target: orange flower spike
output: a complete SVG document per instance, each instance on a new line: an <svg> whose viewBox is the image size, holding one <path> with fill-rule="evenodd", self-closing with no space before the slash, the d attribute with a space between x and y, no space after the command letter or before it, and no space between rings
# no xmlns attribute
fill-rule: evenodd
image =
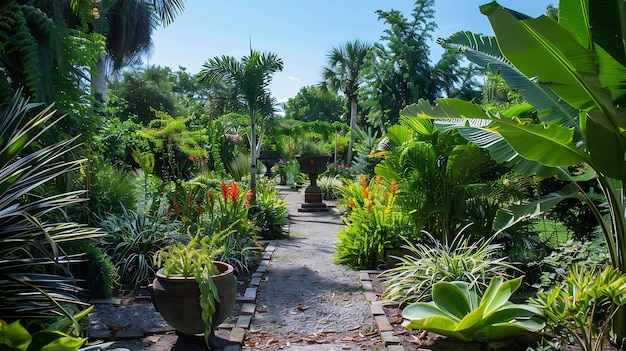
<svg viewBox="0 0 626 351"><path fill-rule="evenodd" d="M352 208L355 206L355 202L354 199L351 199L349 202L349 207Z"/></svg>
<svg viewBox="0 0 626 351"><path fill-rule="evenodd" d="M192 204L194 200L193 192L190 192L188 197L187 202L188 207L190 207Z"/></svg>
<svg viewBox="0 0 626 351"><path fill-rule="evenodd" d="M375 182L376 186L380 186L381 176L379 175L376 176L376 180Z"/></svg>
<svg viewBox="0 0 626 351"><path fill-rule="evenodd" d="M365 199L368 199L369 197L369 190L366 186L364 189L364 195Z"/></svg>
<svg viewBox="0 0 626 351"><path fill-rule="evenodd" d="M394 197L395 197L397 188L396 181L394 178L391 183L391 196Z"/></svg>
<svg viewBox="0 0 626 351"><path fill-rule="evenodd" d="M368 187L367 186L365 179L365 176L362 174L360 176L360 180L361 186L364 190Z"/></svg>
<svg viewBox="0 0 626 351"><path fill-rule="evenodd" d="M226 203L228 202L229 192L229 190L225 182L222 182L221 184L222 194L223 192L224 202Z"/></svg>
<svg viewBox="0 0 626 351"><path fill-rule="evenodd" d="M230 188L230 193L232 201L235 202L238 196L239 192L239 190L237 182L232 182Z"/></svg>
<svg viewBox="0 0 626 351"><path fill-rule="evenodd" d="M250 203L252 197L252 193L253 194L251 190L248 190L246 194L244 205L246 207L248 207Z"/></svg>
<svg viewBox="0 0 626 351"><path fill-rule="evenodd" d="M367 200L366 201L366 208L368 212L371 212L371 201Z"/></svg>

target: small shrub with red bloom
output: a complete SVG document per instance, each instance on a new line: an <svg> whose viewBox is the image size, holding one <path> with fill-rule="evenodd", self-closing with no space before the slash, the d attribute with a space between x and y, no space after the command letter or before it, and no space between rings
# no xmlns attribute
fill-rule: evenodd
<svg viewBox="0 0 626 351"><path fill-rule="evenodd" d="M410 238L416 235L409 222L409 216L399 208L394 206L397 188L395 179L390 181L377 176L368 182L362 174L357 182L346 182L342 190L342 198L340 202L346 211L344 221L346 225L338 234L339 240L336 246L335 262L359 269L374 269L384 262L387 249L398 248L404 243L403 238Z"/></svg>

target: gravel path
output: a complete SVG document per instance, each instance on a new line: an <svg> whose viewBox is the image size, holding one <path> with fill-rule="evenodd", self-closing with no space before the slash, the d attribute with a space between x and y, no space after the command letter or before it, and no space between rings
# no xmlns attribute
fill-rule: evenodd
<svg viewBox="0 0 626 351"><path fill-rule="evenodd" d="M297 212L304 198L302 192L284 190L282 193L289 205L290 225L290 238L278 241L277 246L257 295L257 311L250 326L249 337L243 349L301 349L303 345L325 345L324 350L371 349L383 348L376 330L376 324L371 316L369 305L363 294L357 272L333 263L334 246L337 240L337 234L343 226L341 218L334 211L322 212Z"/></svg>

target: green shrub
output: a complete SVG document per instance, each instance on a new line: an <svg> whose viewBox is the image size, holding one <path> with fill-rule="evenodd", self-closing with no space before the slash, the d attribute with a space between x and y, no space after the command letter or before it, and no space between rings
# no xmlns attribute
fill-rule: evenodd
<svg viewBox="0 0 626 351"><path fill-rule="evenodd" d="M226 163L226 169L231 176L235 181L241 181L242 178L250 173L250 159L247 154L239 153L232 159Z"/></svg>
<svg viewBox="0 0 626 351"><path fill-rule="evenodd" d="M329 176L322 176L317 179L317 184L320 188L322 192L323 200L333 200L339 198L341 195L341 191L342 183L338 176L331 177Z"/></svg>
<svg viewBox="0 0 626 351"><path fill-rule="evenodd" d="M277 190L273 189L273 184L267 181L261 181L257 183L257 191L255 205L251 206L248 212L248 217L254 224L255 234L266 240L281 238L286 236L281 229L286 223L286 216L288 211L286 203L280 196Z"/></svg>
<svg viewBox="0 0 626 351"><path fill-rule="evenodd" d="M559 338L561 343L574 339L581 349L587 351L601 350L606 336L608 336L612 325L612 320L619 308L626 304L626 274L621 273L617 268L607 267L601 271L593 267L586 267L575 264L569 268L569 274L563 277L563 282L545 292L541 290L531 302L542 311L546 318L547 329Z"/></svg>
<svg viewBox="0 0 626 351"><path fill-rule="evenodd" d="M107 237L109 244L106 252L110 255L120 279L120 283L123 289L133 290L141 283L154 277L156 270L153 264L153 258L156 253L169 242L165 234L175 232L175 228L171 225L165 224L159 219L160 215L147 216L141 215L131 210L125 209L123 215L109 214L100 226L108 233Z"/></svg>
<svg viewBox="0 0 626 351"><path fill-rule="evenodd" d="M336 263L347 265L354 268L365 269L374 269L385 260L385 253L387 249L400 247L402 243L402 237L413 238L413 228L409 224L409 216L394 206L395 196L395 179L388 185L383 183L380 177L371 180L369 186L366 182L365 177L360 176L360 186L346 186L350 191L341 191L344 195L342 202L348 202L348 212L345 221L346 225L338 234L339 240L336 245L336 252L334 259ZM347 200L346 196L353 196Z"/></svg>
<svg viewBox="0 0 626 351"><path fill-rule="evenodd" d="M79 244L72 243L64 247L64 251L69 255L85 253L79 257L86 259L86 262L81 262L71 265L73 275L77 278L85 281L85 286L92 296L101 297L111 297L117 284L117 273L114 265L110 257L103 252L102 248L99 247L96 242L88 241L84 241Z"/></svg>
<svg viewBox="0 0 626 351"><path fill-rule="evenodd" d="M498 276L509 277L506 271L514 269L505 257L501 257L502 245L492 243L492 239L484 239L473 241L459 234L451 244L438 242L429 234L424 232L433 244L407 242L403 247L408 253L402 257L396 257L400 262L398 266L382 273L381 277L385 282L384 298L393 300L404 304L432 299L430 294L435 283L442 281L463 281L468 282L470 286L480 292L484 291L491 279Z"/></svg>

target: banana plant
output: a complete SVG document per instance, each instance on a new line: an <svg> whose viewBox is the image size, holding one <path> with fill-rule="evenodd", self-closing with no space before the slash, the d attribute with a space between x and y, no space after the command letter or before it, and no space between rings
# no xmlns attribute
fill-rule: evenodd
<svg viewBox="0 0 626 351"><path fill-rule="evenodd" d="M468 59L501 73L508 85L524 84L522 93L531 106L520 106L501 114L492 114L477 105L452 99L439 99L435 107L424 101L407 108L414 117L440 120L440 128L459 128L459 132L467 139L488 150L494 159L520 167L530 173L548 172L561 177L568 177L567 167L574 166L589 169L583 176L596 179L598 187L605 197L609 216L604 219L599 209L581 189L565 192L561 198L576 197L586 202L596 217L605 238L613 266L626 273L626 219L625 215L626 167L626 111L623 107L626 100L626 31L626 3L616 0L589 1L571 0L560 0L560 17L558 22L546 16L532 18L501 6L496 2L483 5L479 10L489 18L496 38L488 38L465 32L441 43L447 47L466 51ZM511 219L537 214L559 198L554 194L552 200L511 213ZM615 332L620 336L626 336L626 313L619 312L616 316ZM519 110L535 109L540 123L529 123L519 117ZM576 179L571 179L576 187Z"/></svg>
<svg viewBox="0 0 626 351"><path fill-rule="evenodd" d="M408 329L419 329L433 332L456 339L466 341L479 341L484 337L489 341L505 339L519 334L525 331L537 331L544 327L543 317L539 309L532 306L510 303L509 299L521 284L521 277L506 281L501 277L494 277L482 296L471 283L458 281L452 282L439 282L434 285L432 291L432 301L427 303L421 302L413 303L404 308L402 315L406 320L402 325Z"/></svg>

